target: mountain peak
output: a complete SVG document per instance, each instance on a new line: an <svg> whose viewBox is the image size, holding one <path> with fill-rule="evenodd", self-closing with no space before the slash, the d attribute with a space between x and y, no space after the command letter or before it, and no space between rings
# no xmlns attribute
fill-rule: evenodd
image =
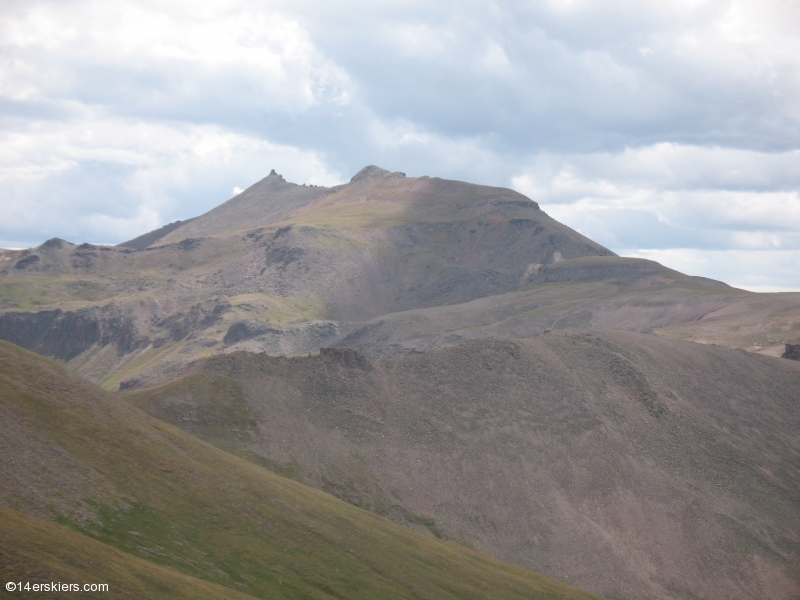
<svg viewBox="0 0 800 600"><path fill-rule="evenodd" d="M371 179L382 179L405 178L405 173L399 172L392 172L374 165L368 165L362 169L355 175L351 178L350 183L354 183L359 181Z"/></svg>

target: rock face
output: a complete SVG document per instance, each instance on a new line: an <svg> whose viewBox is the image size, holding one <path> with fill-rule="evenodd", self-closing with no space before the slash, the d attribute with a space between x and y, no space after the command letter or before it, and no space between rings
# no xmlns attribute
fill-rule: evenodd
<svg viewBox="0 0 800 600"><path fill-rule="evenodd" d="M19 260L14 266L14 268L19 270L24 269L35 264L40 261L40 256L33 254L24 257Z"/></svg>
<svg viewBox="0 0 800 600"><path fill-rule="evenodd" d="M374 165L368 165L351 178L350 182L353 183L370 179L381 179L404 178L406 177L405 173L399 172L391 172L385 169L383 169Z"/></svg>
<svg viewBox="0 0 800 600"><path fill-rule="evenodd" d="M103 346L114 343L120 355L129 352L143 343L132 321L109 310L91 309L76 311L64 311L57 309L28 313L11 312L0 314L0 338L43 355L70 360L96 344Z"/></svg>
<svg viewBox="0 0 800 600"><path fill-rule="evenodd" d="M349 367L354 367L371 368L370 362L366 360L363 355L356 350L351 348L340 347L334 348L321 347L319 351L320 356L324 358L335 362L342 366Z"/></svg>
<svg viewBox="0 0 800 600"><path fill-rule="evenodd" d="M782 358L786 358L792 360L800 360L800 344L785 344L785 351L782 355Z"/></svg>
<svg viewBox="0 0 800 600"><path fill-rule="evenodd" d="M271 327L266 323L258 321L237 321L230 326L223 339L224 344L229 345L235 344L242 341L251 339L269 333L280 334L282 330Z"/></svg>

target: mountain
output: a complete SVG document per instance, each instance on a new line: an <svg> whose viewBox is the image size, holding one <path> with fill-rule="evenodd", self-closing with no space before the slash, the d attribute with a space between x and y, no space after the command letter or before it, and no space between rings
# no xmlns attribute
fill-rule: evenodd
<svg viewBox="0 0 800 600"><path fill-rule="evenodd" d="M329 188L292 184L274 173L205 215L169 225L116 247L77 245L55 238L32 250L0 252L0 338L43 354L67 360L71 368L108 389L161 382L197 358L237 349L283 354L307 353L323 346L353 346L374 359L489 336L524 337L549 329L584 327L649 331L780 355L784 343L800 341L800 295L754 295L706 279L686 276L650 261L622 258L549 217L533 201L511 190L427 177L414 178L368 166L345 185Z"/></svg>
<svg viewBox="0 0 800 600"><path fill-rule="evenodd" d="M256 596L280 592L252 556L262 556L293 573L293 593L312 595L331 577L341 597L382 590L403 597L420 581L431 598L462 586L472 596L506 577L495 596L524 595L521 571L494 563L490 573L460 553L453 571L434 558L456 543L614 599L718 599L795 598L798 590L798 362L780 359L785 344L800 344L800 294L757 294L672 270L651 261L620 257L548 216L534 201L512 190L392 172L370 165L343 185L328 188L289 183L275 172L205 215L167 225L114 247L50 240L34 249L0 251L0 338L64 363L51 389L64 391L77 405L59 408L37 369L13 370L16 389L40 390L36 416L20 411L4 434L9 468L0 504L31 517L59 521L135 557L179 569L183 574ZM361 533L357 558L341 552L340 527ZM406 577L386 582L391 560L411 565ZM309 558L303 573L291 571L285 552ZM332 533L316 546L307 524ZM347 569L346 583L329 568Z"/></svg>
<svg viewBox="0 0 800 600"><path fill-rule="evenodd" d="M198 361L175 380L160 387L126 393L125 399L155 416L213 444L411 527L569 582L610 599L794 599L800 595L800 421L800 363L640 333L564 331L524 339L471 341L460 345L373 362L348 349L326 349L314 356L289 358L237 352Z"/></svg>
<svg viewBox="0 0 800 600"><path fill-rule="evenodd" d="M96 597L243 598L490 598L587 599L594 597L572 587L486 557L458 545L424 536L226 453L149 416L47 360L0 341L0 441L3 484L0 495L0 569L6 581L108 583L111 590Z"/></svg>

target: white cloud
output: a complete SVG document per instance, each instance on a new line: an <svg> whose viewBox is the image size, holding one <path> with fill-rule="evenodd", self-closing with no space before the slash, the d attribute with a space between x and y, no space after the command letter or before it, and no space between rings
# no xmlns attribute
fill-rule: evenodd
<svg viewBox="0 0 800 600"><path fill-rule="evenodd" d="M247 92L244 102L293 114L320 103L347 104L350 96L350 83L345 72L318 52L297 19L250 4L240 7L225 3L196 4L177 1L154 3L125 0L111 3L98 0L84 0L71 2L19 4L0 20L0 50L6 58L0 72L0 95L13 98L44 98L51 100L74 98L100 104L124 102L121 94L129 91L142 106L161 111L193 102L202 102L211 90L206 86L216 80Z"/></svg>
<svg viewBox="0 0 800 600"><path fill-rule="evenodd" d="M630 225L630 219L618 217L635 212L650 215L654 223L685 230L703 230L709 233L709 243L720 243L719 231L746 233L767 232L787 246L795 245L800 228L800 152L771 153L667 144L656 145L614 153L558 155L542 153L534 158L524 172L512 178L513 187L535 199L557 218L577 224L588 235L602 237L589 223L589 215L601 216L607 230L615 229L614 238L618 247L638 247L638 240L625 241L624 229ZM745 236L730 236L729 245Z"/></svg>
<svg viewBox="0 0 800 600"><path fill-rule="evenodd" d="M477 66L482 69L495 76L506 73L512 73L512 65L504 48L496 42L489 42L484 51L477 62Z"/></svg>
<svg viewBox="0 0 800 600"><path fill-rule="evenodd" d="M440 4L344 2L328 8L302 1L295 12L323 48L347 71L381 119L404 119L455 136L494 135L494 142L505 151L615 149L669 140L686 144L716 144L781 149L795 145L800 126L796 98L800 93L800 39L795 33L800 27L800 11L779 2L724 2L712 1L661 3L591 1L562 3L528 2ZM484 68L492 55L500 58L495 69ZM506 69L514 77L497 77Z"/></svg>
<svg viewBox="0 0 800 600"><path fill-rule="evenodd" d="M674 249L623 251L621 255L653 260L686 274L709 277L724 281L732 286L756 292L771 292L798 291L798 265L800 265L800 250L783 251L775 250L753 251L731 250L704 251L688 248L672 248Z"/></svg>
<svg viewBox="0 0 800 600"><path fill-rule="evenodd" d="M636 148L627 148L620 152L572 153L540 153L528 161L523 173L514 178L515 185L541 195L543 201L550 203L573 202L577 196L596 197L618 197L633 189L671 190L737 190L746 191L791 190L800 188L800 151L773 152L663 143Z"/></svg>
<svg viewBox="0 0 800 600"><path fill-rule="evenodd" d="M800 289L800 262L792 263L800 251L800 151L770 153L713 147L709 148L664 143L615 153L573 154L569 155L539 154L523 173L512 178L513 187L537 200L550 215L621 254L651 258L678 270L720 279L748 289Z"/></svg>
<svg viewBox="0 0 800 600"><path fill-rule="evenodd" d="M179 123L159 123L86 115L84 119L73 123L34 122L23 130L0 133L0 187L6 190L3 202L5 220L3 238L27 245L57 235L79 241L120 242L174 219L194 216L227 199L231 180L255 182L274 168L297 181L325 185L340 184L342 177L329 170L315 153L228 131L216 126Z"/></svg>

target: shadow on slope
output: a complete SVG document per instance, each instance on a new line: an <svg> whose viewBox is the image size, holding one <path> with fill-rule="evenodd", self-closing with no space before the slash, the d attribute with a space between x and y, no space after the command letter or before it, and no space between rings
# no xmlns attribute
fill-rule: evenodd
<svg viewBox="0 0 800 600"><path fill-rule="evenodd" d="M551 330L573 329L624 330L645 332L686 323L696 330L704 329L707 319L715 317L718 329L737 326L750 303L757 301L775 313L797 304L791 299L752 294L706 278L686 276L649 260L615 257L585 257L562 261L542 268L520 290L481 298L466 303L418 309L383 315L364 323L356 324L337 344L356 348L373 358L396 356L412 350L430 349L488 337L527 337ZM742 308L724 315L718 313L734 305ZM784 325L785 317L776 324ZM727 339L733 347L737 342Z"/></svg>

